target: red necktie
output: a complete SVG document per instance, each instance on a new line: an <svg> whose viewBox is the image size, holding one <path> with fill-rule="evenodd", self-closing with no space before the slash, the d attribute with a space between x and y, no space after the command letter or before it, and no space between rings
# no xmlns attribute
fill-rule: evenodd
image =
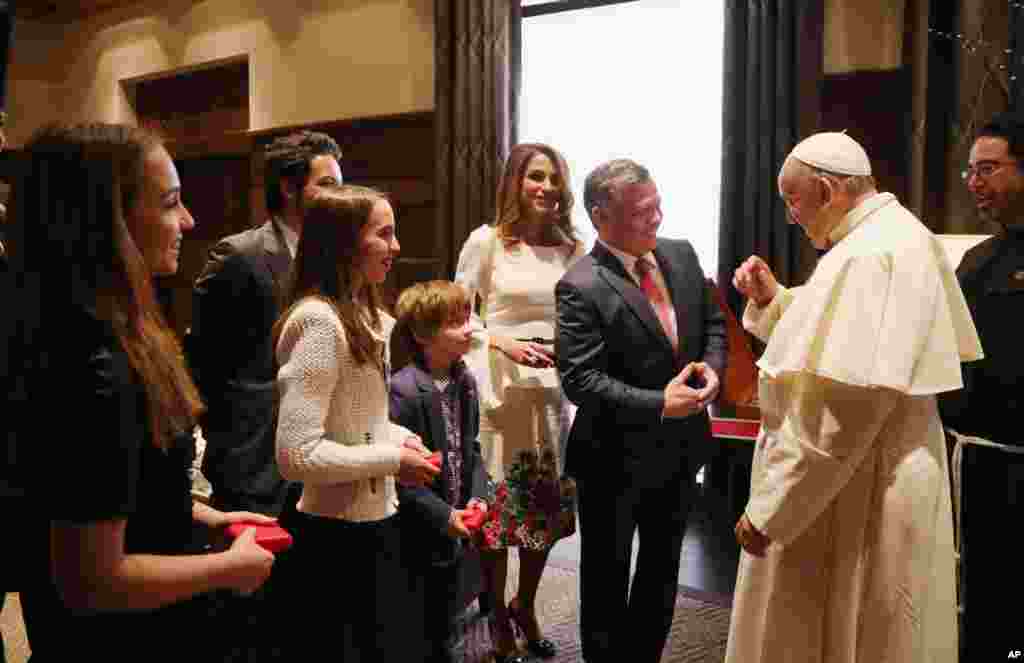
<svg viewBox="0 0 1024 663"><path fill-rule="evenodd" d="M646 260L641 258L635 262L635 271L640 278L640 287L647 297L653 308L674 350L678 351L678 340L670 305L657 285L654 274L655 266Z"/></svg>

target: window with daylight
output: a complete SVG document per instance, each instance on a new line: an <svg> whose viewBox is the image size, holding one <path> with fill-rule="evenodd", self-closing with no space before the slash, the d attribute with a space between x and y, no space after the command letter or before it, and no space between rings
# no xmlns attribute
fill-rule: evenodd
<svg viewBox="0 0 1024 663"><path fill-rule="evenodd" d="M719 214L724 22L724 0L631 0L627 1L567 0L543 2L524 0L522 32L522 87L519 141L548 143L560 150L569 162L576 199L575 222L589 247L597 236L582 204L583 180L600 161L627 156L649 168L663 198L664 221L659 233L665 237L689 239L697 251L705 274L713 278L717 268Z"/></svg>

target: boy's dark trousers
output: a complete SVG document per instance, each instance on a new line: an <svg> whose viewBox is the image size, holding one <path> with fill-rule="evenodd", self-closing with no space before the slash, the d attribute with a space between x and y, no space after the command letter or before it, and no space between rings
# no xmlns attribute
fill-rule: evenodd
<svg viewBox="0 0 1024 663"><path fill-rule="evenodd" d="M465 657L464 646L466 634L456 632L457 617L458 581L460 569L462 563L461 559L453 563L445 565L424 565L422 570L424 581L424 601L425 627L428 654L427 663L461 663Z"/></svg>

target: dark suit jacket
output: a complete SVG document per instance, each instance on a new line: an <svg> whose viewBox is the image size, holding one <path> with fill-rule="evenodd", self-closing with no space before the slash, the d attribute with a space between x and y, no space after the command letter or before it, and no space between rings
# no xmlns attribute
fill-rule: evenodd
<svg viewBox="0 0 1024 663"><path fill-rule="evenodd" d="M279 513L287 487L275 463L276 410L277 406L276 367L271 339L271 328L279 316L291 260L283 234L270 220L262 226L223 239L210 250L208 261L194 285L193 323L185 344L189 363L208 409L201 423L207 443L202 470L213 486L215 500L219 494L233 503L262 512Z"/></svg>
<svg viewBox="0 0 1024 663"><path fill-rule="evenodd" d="M486 498L488 478L483 466L478 439L479 427L479 409L476 380L463 363L455 378L461 413L462 489L456 505L448 504L445 497L448 493L447 456L448 442L441 408L440 395L429 374L414 361L393 376L390 385L390 418L419 436L431 451L442 451L442 472L431 486L415 488L398 486L402 521L416 551L415 558L428 560L431 565L444 566L456 562L462 555L461 544L447 535L451 508L463 508L471 498Z"/></svg>
<svg viewBox="0 0 1024 663"><path fill-rule="evenodd" d="M1020 444L1024 442L1017 425L1017 415L1024 406L1024 356L1019 351L1019 327L1014 324L987 324L978 317L981 297L995 297L999 299L998 310L1004 310L1008 321L1024 310L1024 282L1011 277L984 290L991 270L1005 254L1003 250L1010 239L1003 231L968 250L957 269L957 275L967 303L975 322L985 356L982 360L962 364L964 389L939 395L939 404L944 424L963 434L975 435L1006 444Z"/></svg>
<svg viewBox="0 0 1024 663"><path fill-rule="evenodd" d="M722 377L724 373L727 349L725 318L714 301L692 246L687 241L659 239L654 253L669 290L677 318L680 353L677 357L648 299L625 270L621 261L598 241L589 255L578 260L556 285L557 326L556 341L557 364L564 392L579 408L568 439L565 465L567 474L583 480L590 476L615 477L623 472L655 481L677 471L695 470L713 451L707 412L684 418L662 420L665 386L688 362L705 361Z"/></svg>

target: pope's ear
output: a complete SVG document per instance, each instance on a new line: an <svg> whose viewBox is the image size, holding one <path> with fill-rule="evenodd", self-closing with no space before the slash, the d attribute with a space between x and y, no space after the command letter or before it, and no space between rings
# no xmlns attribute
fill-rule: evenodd
<svg viewBox="0 0 1024 663"><path fill-rule="evenodd" d="M834 201L836 191L835 187L836 183L832 178L824 175L818 175L817 179L822 188L823 206L827 206Z"/></svg>

